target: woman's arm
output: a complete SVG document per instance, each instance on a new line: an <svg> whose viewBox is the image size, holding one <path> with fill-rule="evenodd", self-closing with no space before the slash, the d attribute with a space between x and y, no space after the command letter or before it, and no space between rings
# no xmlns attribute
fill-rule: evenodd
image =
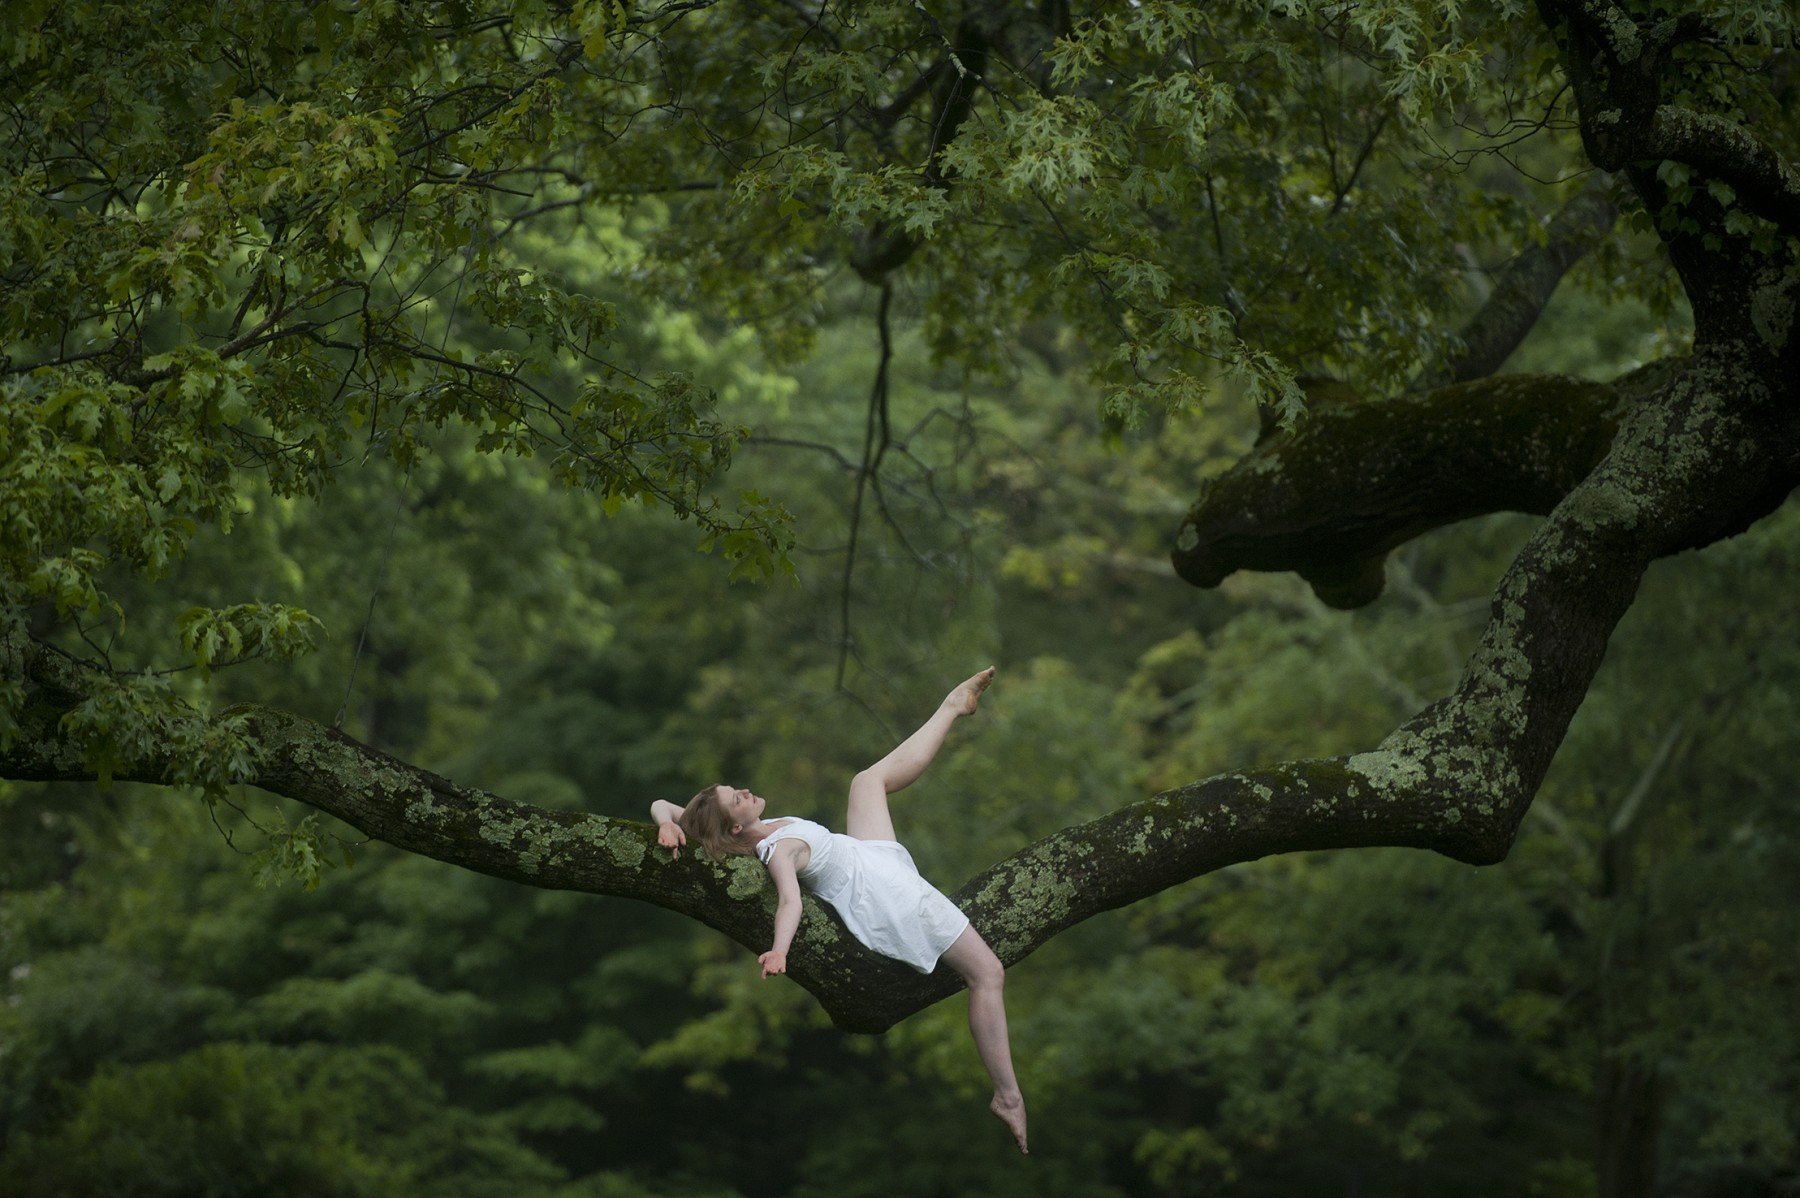
<svg viewBox="0 0 1800 1198"><path fill-rule="evenodd" d="M670 848L674 857L679 857L679 846L686 843L686 835L678 821L684 809L676 804L662 800L656 800L651 805L650 811L653 819L658 824L658 841L662 846Z"/></svg>
<svg viewBox="0 0 1800 1198"><path fill-rule="evenodd" d="M786 972L786 953L797 930L802 909L801 895L794 860L800 845L792 840L777 845L771 854L768 868L775 882L779 898L775 921L773 948L759 956L763 978Z"/></svg>

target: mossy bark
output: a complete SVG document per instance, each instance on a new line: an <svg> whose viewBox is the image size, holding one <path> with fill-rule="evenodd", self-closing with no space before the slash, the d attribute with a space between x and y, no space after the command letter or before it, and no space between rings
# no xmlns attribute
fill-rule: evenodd
<svg viewBox="0 0 1800 1198"><path fill-rule="evenodd" d="M1227 472L1207 482L1176 535L1173 563L1179 575L1196 586L1212 587L1238 569L1293 570L1309 580L1325 603L1349 608L1372 602L1382 590L1382 562L1390 550L1435 527L1503 509L1547 515L1605 454L1634 389L1553 376L1507 376L1437 389L1384 402L1338 401L1314 406L1297 429L1267 437Z"/></svg>

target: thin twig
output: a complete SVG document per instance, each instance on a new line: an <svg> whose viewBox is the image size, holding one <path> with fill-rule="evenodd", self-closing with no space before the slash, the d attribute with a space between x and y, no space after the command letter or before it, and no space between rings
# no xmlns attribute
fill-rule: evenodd
<svg viewBox="0 0 1800 1198"><path fill-rule="evenodd" d="M840 593L840 648L835 687L842 692L852 642L850 621L851 592L859 535L863 498L871 478L878 470L889 443L888 400L888 372L892 351L889 311L892 289L890 284L883 282L877 312L877 325L880 341L880 352L866 419L864 447L851 511L849 536Z"/></svg>

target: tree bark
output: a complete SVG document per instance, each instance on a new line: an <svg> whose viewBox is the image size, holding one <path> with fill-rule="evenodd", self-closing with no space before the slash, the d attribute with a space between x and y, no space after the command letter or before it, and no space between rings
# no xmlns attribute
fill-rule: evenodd
<svg viewBox="0 0 1800 1198"><path fill-rule="evenodd" d="M1179 575L1195 586L1212 587L1237 569L1292 570L1308 580L1325 603L1345 609L1372 602L1383 589L1382 563L1388 551L1435 527L1503 509L1546 515L1590 472L1607 450L1625 407L1642 392L1637 379L1610 386L1556 376L1504 376L1379 402L1317 401L1295 430L1269 436L1224 474L1202 484L1199 497L1177 533L1173 561Z"/></svg>
<svg viewBox="0 0 1800 1198"><path fill-rule="evenodd" d="M1597 176L1548 222L1543 245L1528 245L1495 276L1493 289L1461 333L1462 348L1438 367L1414 380L1412 389L1421 390L1485 378L1497 372L1535 326L1566 272L1606 237L1619 215L1609 196L1605 177Z"/></svg>

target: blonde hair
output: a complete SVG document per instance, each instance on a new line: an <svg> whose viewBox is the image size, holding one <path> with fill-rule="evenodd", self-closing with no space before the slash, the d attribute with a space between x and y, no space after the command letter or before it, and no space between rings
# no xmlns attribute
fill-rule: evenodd
<svg viewBox="0 0 1800 1198"><path fill-rule="evenodd" d="M718 798L724 784L716 784L705 788L691 798L678 818L679 825L690 840L696 842L707 855L715 860L723 860L731 855L748 855L753 851L733 833L733 825Z"/></svg>

